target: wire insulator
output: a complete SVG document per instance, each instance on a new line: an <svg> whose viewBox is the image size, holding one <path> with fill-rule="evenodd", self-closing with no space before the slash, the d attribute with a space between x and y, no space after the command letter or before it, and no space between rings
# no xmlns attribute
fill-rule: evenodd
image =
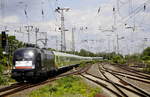
<svg viewBox="0 0 150 97"><path fill-rule="evenodd" d="M113 11L115 11L115 8L113 8Z"/></svg>
<svg viewBox="0 0 150 97"><path fill-rule="evenodd" d="M144 12L146 9L146 5L144 3Z"/></svg>

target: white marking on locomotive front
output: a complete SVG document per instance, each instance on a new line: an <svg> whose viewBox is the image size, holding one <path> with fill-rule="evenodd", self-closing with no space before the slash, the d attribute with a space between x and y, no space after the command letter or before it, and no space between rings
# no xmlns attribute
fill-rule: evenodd
<svg viewBox="0 0 150 97"><path fill-rule="evenodd" d="M32 66L32 61L16 61L15 67L16 65L16 67L21 66Z"/></svg>

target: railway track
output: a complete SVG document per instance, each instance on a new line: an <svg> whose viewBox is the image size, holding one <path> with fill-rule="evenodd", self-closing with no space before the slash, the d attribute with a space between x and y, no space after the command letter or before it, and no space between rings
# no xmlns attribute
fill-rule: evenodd
<svg viewBox="0 0 150 97"><path fill-rule="evenodd" d="M99 66L99 71L104 77L106 79L111 82L110 83L110 84L115 87L118 92L121 92L119 93L123 95L121 96L128 97L127 94L124 93L123 90L122 90L115 84L114 83L114 82L109 79L101 69Z"/></svg>
<svg viewBox="0 0 150 97"><path fill-rule="evenodd" d="M103 68L102 71L105 71L115 75L121 76L127 78L138 81L145 83L150 84L150 79L146 77L139 76L136 74L132 73L132 74L121 72L116 71L106 68L103 66L104 70Z"/></svg>
<svg viewBox="0 0 150 97"><path fill-rule="evenodd" d="M22 85L15 86L15 87L11 85L11 86L6 87L8 88L4 88L0 89L1 90L0 95L0 97L4 97L17 93L22 91L26 89L32 88L37 86L47 84L45 83L51 82L57 79L55 78L51 78L53 79L50 79L46 81L35 84L25 83Z"/></svg>
<svg viewBox="0 0 150 97"><path fill-rule="evenodd" d="M115 91L117 90L111 87L110 86L109 88L110 84L108 84L112 82L110 81L100 77L98 77L94 75L89 73L84 73L86 74L81 74L81 76L97 84L101 86L112 93L110 95L113 97L115 96L120 97L125 97L119 93L117 92L119 91ZM137 96L135 96L135 95L131 97L138 97L138 96L141 97L150 97L143 94L131 89L126 87L127 86L121 85L119 84L114 82L114 84L120 88L123 88L124 90L127 89L125 90L130 91L136 94Z"/></svg>
<svg viewBox="0 0 150 97"><path fill-rule="evenodd" d="M126 66L120 65L113 65L120 68L121 68L121 69L135 74L138 75L142 76L146 78L150 79L150 75L142 72L134 69L132 68L130 68Z"/></svg>
<svg viewBox="0 0 150 97"><path fill-rule="evenodd" d="M87 76L91 74L80 74L83 78L84 78L97 84L108 90L114 95L118 97L120 97L122 96L115 91L108 87L108 85L97 80L93 80L95 79ZM94 76L95 75L93 75L93 76ZM92 76L92 75L91 75L91 76Z"/></svg>
<svg viewBox="0 0 150 97"><path fill-rule="evenodd" d="M2 91L13 89L18 87L24 84L25 83L13 83L15 84L11 84L11 85L0 89L0 92L4 92Z"/></svg>
<svg viewBox="0 0 150 97"><path fill-rule="evenodd" d="M119 97L130 97L128 96L133 97L150 97L150 94L144 90L138 87L133 85L130 83L125 81L116 75L110 72L107 72L109 71L104 69L106 68L102 68L104 67L100 65L99 67L98 65L99 71L99 72L102 76L101 77L97 76L94 75L86 72L86 73L80 75L83 77L99 85L108 90L111 94L111 95ZM114 79L116 80L112 80L112 78Z"/></svg>
<svg viewBox="0 0 150 97"><path fill-rule="evenodd" d="M127 75L136 77L148 80L150 80L150 77L146 77L141 75L138 75L134 73L135 74L131 73L127 73L114 70L110 69L107 68L108 71L113 72L119 74ZM105 67L104 66L104 68L105 68Z"/></svg>
<svg viewBox="0 0 150 97"><path fill-rule="evenodd" d="M118 76L118 74L111 72L109 70L107 70L107 68L105 68L103 65L101 65L101 69L99 65L99 69L106 71L107 73L111 74L113 76L118 79L120 82L122 82L128 85L132 89L145 95L145 96L150 96L150 94L144 90L132 84L132 83L130 83L121 78L121 77ZM141 79L141 80L138 79L134 79L134 80L140 81L145 83L146 82ZM132 78L131 76L130 78ZM141 77L140 78L141 78Z"/></svg>
<svg viewBox="0 0 150 97"><path fill-rule="evenodd" d="M79 70L71 72L68 72L64 73L52 78L49 78L48 80L41 82L33 84L29 83L16 83L11 85L7 87L1 88L0 91L0 97L4 97L12 95L16 93L21 92L24 90L32 88L37 86L44 85L48 83L56 80L63 77L71 75L76 75L80 73L82 73L88 70L91 66L92 65L89 65L83 68L80 68Z"/></svg>

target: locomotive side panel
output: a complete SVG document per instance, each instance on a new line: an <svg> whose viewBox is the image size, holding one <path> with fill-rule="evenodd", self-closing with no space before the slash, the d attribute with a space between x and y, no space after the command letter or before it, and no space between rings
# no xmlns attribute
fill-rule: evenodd
<svg viewBox="0 0 150 97"><path fill-rule="evenodd" d="M46 51L46 62L45 66L47 69L47 71L51 71L56 70L57 67L55 65L55 60L54 62L55 58L55 57L52 51Z"/></svg>

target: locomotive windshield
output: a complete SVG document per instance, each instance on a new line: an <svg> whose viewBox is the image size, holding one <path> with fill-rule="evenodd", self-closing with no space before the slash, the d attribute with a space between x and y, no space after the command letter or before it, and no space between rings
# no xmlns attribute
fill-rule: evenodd
<svg viewBox="0 0 150 97"><path fill-rule="evenodd" d="M14 59L17 61L22 61L22 60L26 61L33 60L34 55L34 51L32 50L23 50L25 49L17 51L14 53Z"/></svg>

